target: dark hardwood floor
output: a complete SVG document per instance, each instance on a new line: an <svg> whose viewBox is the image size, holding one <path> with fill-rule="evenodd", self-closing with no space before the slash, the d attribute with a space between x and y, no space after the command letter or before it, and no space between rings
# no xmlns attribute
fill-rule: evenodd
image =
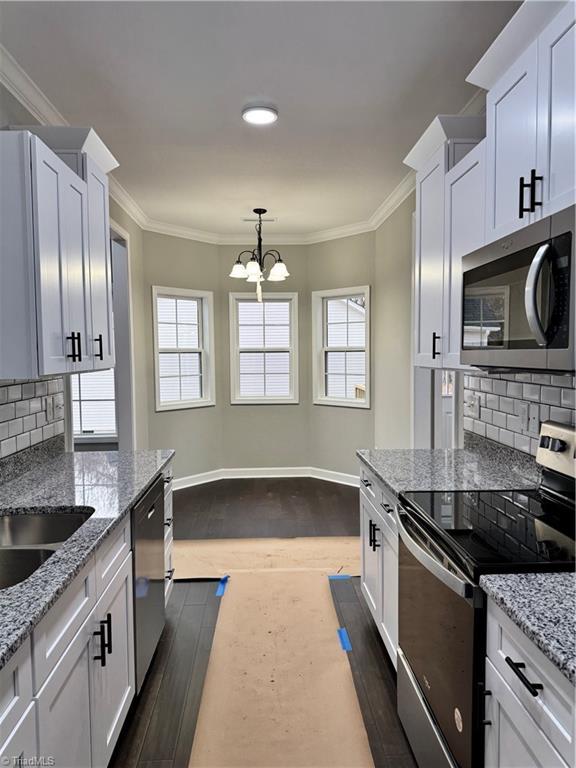
<svg viewBox="0 0 576 768"><path fill-rule="evenodd" d="M220 601L215 595L217 581L175 582L168 610L167 624L139 699L129 715L111 763L111 768L187 768L192 746L201 697ZM340 622L347 630L353 647L348 656L376 768L417 768L397 717L395 706L396 688L394 671L360 591L360 579L331 581L332 593Z"/></svg>
<svg viewBox="0 0 576 768"><path fill-rule="evenodd" d="M309 478L255 478L217 481L174 492L174 537L179 539L232 538L261 538L315 536L359 536L358 492L356 488Z"/></svg>

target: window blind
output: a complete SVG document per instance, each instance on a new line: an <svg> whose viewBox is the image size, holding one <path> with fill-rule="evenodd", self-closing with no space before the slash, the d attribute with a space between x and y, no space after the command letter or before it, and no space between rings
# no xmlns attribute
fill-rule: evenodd
<svg viewBox="0 0 576 768"><path fill-rule="evenodd" d="M75 436L117 436L114 369L96 371L71 375L73 423L73 431Z"/></svg>
<svg viewBox="0 0 576 768"><path fill-rule="evenodd" d="M239 393L241 398L281 398L290 396L291 384L291 349L290 300L266 300L260 303L252 300L238 300L237 305L238 344L239 364Z"/></svg>
<svg viewBox="0 0 576 768"><path fill-rule="evenodd" d="M203 341L202 324L202 298L184 298L159 295L156 301L157 339L158 354L157 369L160 403L165 404L197 400L203 398L202 345Z"/></svg>
<svg viewBox="0 0 576 768"><path fill-rule="evenodd" d="M366 300L364 295L324 299L324 313L324 393L326 397L338 399L366 400Z"/></svg>

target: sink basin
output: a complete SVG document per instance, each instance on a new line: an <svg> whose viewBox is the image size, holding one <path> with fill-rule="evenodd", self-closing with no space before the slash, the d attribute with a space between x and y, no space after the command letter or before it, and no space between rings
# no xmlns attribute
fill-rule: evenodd
<svg viewBox="0 0 576 768"><path fill-rule="evenodd" d="M66 541L90 516L90 512L64 512L48 514L30 513L0 516L0 547L20 547L44 545L55 545Z"/></svg>
<svg viewBox="0 0 576 768"><path fill-rule="evenodd" d="M0 590L15 585L27 578L45 562L50 556L54 554L54 550L50 549L5 549L0 551Z"/></svg>

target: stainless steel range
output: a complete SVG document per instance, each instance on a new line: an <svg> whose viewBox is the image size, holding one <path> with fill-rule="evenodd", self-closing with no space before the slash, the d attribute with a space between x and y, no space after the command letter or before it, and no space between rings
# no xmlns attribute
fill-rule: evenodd
<svg viewBox="0 0 576 768"><path fill-rule="evenodd" d="M533 491L524 491L406 493L401 495L397 516L400 535L399 552L399 605L398 712L420 768L477 768L484 765L484 682L486 615L485 595L479 585L481 574L496 573L573 570L575 562L574 527L575 508L574 495L576 436L574 428L547 422L542 427L537 461L543 467L541 486Z"/></svg>

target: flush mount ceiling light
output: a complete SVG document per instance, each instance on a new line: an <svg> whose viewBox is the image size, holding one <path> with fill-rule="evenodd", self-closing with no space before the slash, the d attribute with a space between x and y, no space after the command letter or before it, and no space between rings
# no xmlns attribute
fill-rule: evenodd
<svg viewBox="0 0 576 768"><path fill-rule="evenodd" d="M263 253L261 232L262 228L262 215L266 214L267 210L263 208L256 208L253 212L259 217L256 225L257 239L257 247L253 250L244 250L238 256L233 266L229 276L233 278L244 279L248 282L256 283L256 288L258 301L262 302L262 292L261 283L265 280L276 282L282 281L289 277L289 273L278 251L272 248ZM266 277L264 273L266 257L273 257L274 263ZM250 254L249 258L245 265L240 258L245 254Z"/></svg>
<svg viewBox="0 0 576 768"><path fill-rule="evenodd" d="M278 118L278 112L274 107L262 105L245 107L242 112L242 117L244 121L254 125L268 125L274 123Z"/></svg>

